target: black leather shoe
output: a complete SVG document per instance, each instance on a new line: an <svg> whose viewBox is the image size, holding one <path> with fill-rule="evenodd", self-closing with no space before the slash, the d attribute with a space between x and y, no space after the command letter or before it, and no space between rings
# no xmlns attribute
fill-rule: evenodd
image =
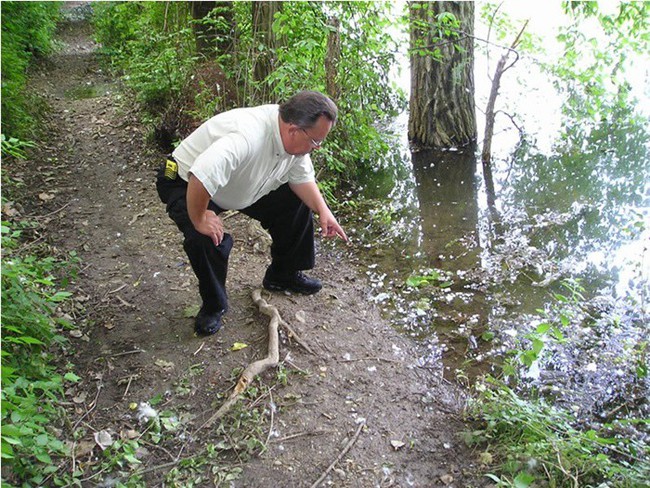
<svg viewBox="0 0 650 488"><path fill-rule="evenodd" d="M203 307L202 306L195 319L195 332L201 336L205 336L214 334L219 331L222 325L221 321L224 311L210 311Z"/></svg>
<svg viewBox="0 0 650 488"><path fill-rule="evenodd" d="M308 277L300 271L287 274L276 274L268 268L263 281L264 288L271 291L290 291L307 295L313 294L321 290L322 286L321 282L317 279Z"/></svg>

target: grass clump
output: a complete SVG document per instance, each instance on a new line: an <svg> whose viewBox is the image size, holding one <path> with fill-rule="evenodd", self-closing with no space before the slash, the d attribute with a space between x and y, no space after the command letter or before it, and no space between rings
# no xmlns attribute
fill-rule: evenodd
<svg viewBox="0 0 650 488"><path fill-rule="evenodd" d="M486 476L497 482L497 486L511 487L548 486L552 487L601 486L628 488L643 486L650 477L650 464L648 460L648 446L640 441L627 439L601 431L574 428L575 420L570 412L547 403L541 398L524 399L503 383L493 378L489 379L477 386L478 396L469 403L468 413L471 418L479 421L480 427L472 432L466 433L468 443L486 446L482 459L490 459L484 463L492 472Z"/></svg>

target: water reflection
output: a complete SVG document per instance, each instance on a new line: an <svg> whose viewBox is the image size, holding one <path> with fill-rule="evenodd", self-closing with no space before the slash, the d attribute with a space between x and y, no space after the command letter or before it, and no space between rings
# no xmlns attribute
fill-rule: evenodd
<svg viewBox="0 0 650 488"><path fill-rule="evenodd" d="M422 360L429 365L443 363L449 378L457 368L470 375L484 373L500 363L503 352L515 344L525 344L523 337L540 324L540 308L557 317L566 312L552 307L565 292L561 284L568 279L582 279L586 307L562 318L566 342L560 347L547 346L549 357L529 371L529 379L540 388L558 389L580 411L612 411L632 389L641 400L648 388L648 378L638 376L637 366L648 367L645 359L650 295L650 138L647 119L636 115L634 105L611 107L596 121L566 117L562 122L563 129L551 146L541 150L525 133L508 155L498 140L496 144L501 154L488 169L477 164L475 147L456 152L421 151L394 161L400 169L383 168L366 181L373 198L381 198L392 211L392 221L378 240L374 239L366 256L373 261L368 273L374 288L373 297L383 305L397 328L428 345L429 355ZM414 280L418 275L429 276L433 269L444 273L452 286L441 287L439 281ZM391 179L392 185L382 181L382 176Z"/></svg>
<svg viewBox="0 0 650 488"><path fill-rule="evenodd" d="M435 256L436 267L447 268L453 271L475 267L478 263L479 248L478 235L478 187L476 179L476 149L474 145L459 151L436 151L432 150L416 152L412 155L413 172L416 183L416 193L422 224L422 236L421 249L429 256Z"/></svg>

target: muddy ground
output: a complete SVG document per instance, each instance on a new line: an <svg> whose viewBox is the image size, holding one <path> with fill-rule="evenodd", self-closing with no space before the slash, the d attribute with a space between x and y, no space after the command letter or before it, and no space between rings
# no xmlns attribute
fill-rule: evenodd
<svg viewBox="0 0 650 488"><path fill-rule="evenodd" d="M72 346L67 360L83 380L68 390L68 407L73 414L74 427L86 432L76 443L75 467L88 470L101 462L102 454L94 434L103 431L115 438L143 430L132 404L159 398L156 408L173 412L182 420L178 431L138 452L146 486L171 486L167 474L210 444L221 446L219 465L235 474L231 486L246 487L268 486L291 487L311 486L340 457L321 485L343 487L406 486L483 486L477 473L478 455L461 441L463 392L441 378L439 366L421 367L422 350L388 326L369 299L366 278L355 269L354 249L318 242L317 266L312 274L324 282L323 291L310 297L263 294L314 353L310 353L283 333L280 348L281 368L266 371L234 412L258 408L262 413L256 423L264 448L232 450L223 426L200 428L219 406L237 378L232 371L266 355L268 318L257 311L250 293L260 285L269 258L267 237L250 220L236 213L225 221L235 241L228 279L230 307L221 332L205 339L194 335L192 314L199 306L196 281L182 249L181 236L159 202L154 185L154 173L164 154L147 140L151 128L141 125L131 102L121 95L117 81L99 64L87 22L69 22L60 29L61 48L36 68L30 87L50 106L45 123L47 138L27 161L5 166L5 173L26 183L20 194L25 210L42 225L44 239L58 252L76 251L81 259L81 270L72 287L78 307L67 312L81 329L70 334ZM109 469L85 481L86 486L112 486L121 472ZM214 486L217 478L206 464L195 471L196 486ZM222 420L225 426L239 421L236 413ZM233 352L235 342L249 346Z"/></svg>

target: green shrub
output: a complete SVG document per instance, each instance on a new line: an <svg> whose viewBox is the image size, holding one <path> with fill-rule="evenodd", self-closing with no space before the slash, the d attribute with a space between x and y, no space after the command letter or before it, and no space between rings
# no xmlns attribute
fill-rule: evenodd
<svg viewBox="0 0 650 488"><path fill-rule="evenodd" d="M253 36L251 2L236 2L231 5L234 29L233 52L215 52L211 62L219 66L227 79L231 100L217 102L221 108L281 102L302 89L326 90L325 62L328 37L332 29L327 22L327 17L333 15L340 19L340 38L341 54L337 71L337 81L342 94L336 101L340 109L339 122L323 148L313 155L325 168L328 188L340 180L354 182L361 170L386 158L390 150L390 143L379 131L379 124L406 104L405 94L394 88L388 75L397 53L396 26L398 19L388 13L393 9L389 3L361 2L331 2L325 6L312 2L283 2L281 11L276 14L273 25L273 34L279 40L269 53ZM206 98L215 94L201 85L191 88L191 79L198 69L198 60L192 26L193 21L185 2L100 2L95 9L96 37L115 66L121 70L125 84L131 88L150 115L160 116L174 100L184 96L211 107ZM254 60L262 53L273 59L273 71L263 80L254 80ZM203 20L221 32L225 30L219 15L215 14ZM212 112L195 107L194 113ZM184 93L191 89L200 93Z"/></svg>
<svg viewBox="0 0 650 488"><path fill-rule="evenodd" d="M54 274L69 263L58 262L53 258L21 254L21 233L28 225L2 222L2 325L2 340L1 363L2 372L1 413L2 425L1 456L11 478L9 482L18 481L25 482L29 486L40 485L47 476L59 469L52 456L63 456L67 452L54 427L62 416L60 402L64 395L63 389L65 381L77 381L77 377L73 373L61 374L54 362L51 352L53 347L60 347L66 342L59 329L72 326L57 314L56 308L69 298L70 293L58 289Z"/></svg>
<svg viewBox="0 0 650 488"><path fill-rule="evenodd" d="M487 475L501 486L516 487L539 486L565 487L584 486L601 486L630 488L642 486L650 474L650 464L648 460L648 446L636 441L593 430L581 430L573 427L574 417L564 409L553 406L538 398L522 398L506 385L489 377L487 382L478 386L479 395L470 403L468 413L475 418L480 419L481 427L466 435L469 442L488 446L483 456L494 462L499 473Z"/></svg>
<svg viewBox="0 0 650 488"><path fill-rule="evenodd" d="M164 111L172 100L178 96L187 83L195 65L194 47L188 7L184 2L175 2L168 4L161 2L101 2L95 7L93 20L96 40L102 44L102 50L109 58L114 67L121 72L125 85L133 90L135 97L149 113L157 115Z"/></svg>
<svg viewBox="0 0 650 488"><path fill-rule="evenodd" d="M22 136L26 136L34 123L33 112L33 100L25 93L26 73L32 57L45 55L52 50L52 39L57 21L60 2L28 2L6 1L1 4L2 16L1 58L2 68L1 106L2 114L2 132Z"/></svg>

